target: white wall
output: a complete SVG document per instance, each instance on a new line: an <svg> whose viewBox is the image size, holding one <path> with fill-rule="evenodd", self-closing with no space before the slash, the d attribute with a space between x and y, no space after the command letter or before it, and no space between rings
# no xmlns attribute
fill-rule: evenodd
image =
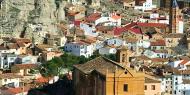
<svg viewBox="0 0 190 95"><path fill-rule="evenodd" d="M95 27L94 26L90 27L89 25L84 23L80 23L80 27L83 31L84 29L84 34L90 36L97 37L99 33L97 33Z"/></svg>
<svg viewBox="0 0 190 95"><path fill-rule="evenodd" d="M179 31L178 29L179 33L183 33L184 31L184 25L183 21L179 21Z"/></svg>
<svg viewBox="0 0 190 95"><path fill-rule="evenodd" d="M16 78L12 79L2 79L1 82L2 80L2 85L5 85L10 83L14 83L15 88L16 87L20 87L19 86L20 79L19 78Z"/></svg>
<svg viewBox="0 0 190 95"><path fill-rule="evenodd" d="M108 46L109 45L112 46L110 45L118 46L122 46L124 43L124 41L120 39L116 38L113 38L109 39L106 41Z"/></svg>
<svg viewBox="0 0 190 95"><path fill-rule="evenodd" d="M151 10L154 8L158 7L157 6L152 4L152 0L145 0L147 1L143 3L143 6L135 6L135 9L142 10L142 11Z"/></svg>
<svg viewBox="0 0 190 95"><path fill-rule="evenodd" d="M104 47L99 49L99 54L103 54L101 55L108 54L116 54L117 50L114 48L110 48Z"/></svg>
<svg viewBox="0 0 190 95"><path fill-rule="evenodd" d="M89 57L93 54L94 49L94 45L90 44L92 45L89 45L85 44L81 45L77 43L66 43L64 47L65 51L69 52L77 56L82 56L82 55L88 58Z"/></svg>

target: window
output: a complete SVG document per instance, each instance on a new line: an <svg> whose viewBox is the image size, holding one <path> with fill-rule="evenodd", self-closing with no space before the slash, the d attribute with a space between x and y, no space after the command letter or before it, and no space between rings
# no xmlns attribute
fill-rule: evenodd
<svg viewBox="0 0 190 95"><path fill-rule="evenodd" d="M125 62L125 54L123 54L122 57L122 62Z"/></svg>
<svg viewBox="0 0 190 95"><path fill-rule="evenodd" d="M144 90L147 90L147 86L146 84Z"/></svg>
<svg viewBox="0 0 190 95"><path fill-rule="evenodd" d="M116 44L116 40L114 40L114 44Z"/></svg>
<svg viewBox="0 0 190 95"><path fill-rule="evenodd" d="M128 91L128 84L124 84L123 90L126 92Z"/></svg>
<svg viewBox="0 0 190 95"><path fill-rule="evenodd" d="M10 58L11 61L14 61L14 58Z"/></svg>
<svg viewBox="0 0 190 95"><path fill-rule="evenodd" d="M4 79L4 82L7 82L7 79Z"/></svg>
<svg viewBox="0 0 190 95"><path fill-rule="evenodd" d="M151 90L155 90L155 85L151 85Z"/></svg>

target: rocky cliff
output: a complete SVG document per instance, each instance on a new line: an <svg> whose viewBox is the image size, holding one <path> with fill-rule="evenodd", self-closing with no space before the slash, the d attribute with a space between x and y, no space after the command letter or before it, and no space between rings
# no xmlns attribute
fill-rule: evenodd
<svg viewBox="0 0 190 95"><path fill-rule="evenodd" d="M57 28L57 24L65 19L64 7L65 7L66 2L62 0L2 0L1 4L0 13L0 31L4 31L0 33L5 33L4 37L5 36L10 35L18 37L20 36L27 37L31 37L31 34L38 34L39 37L36 38L42 38L43 34L47 32L56 34L56 33L60 31ZM37 26L40 27L40 30L33 29Z"/></svg>

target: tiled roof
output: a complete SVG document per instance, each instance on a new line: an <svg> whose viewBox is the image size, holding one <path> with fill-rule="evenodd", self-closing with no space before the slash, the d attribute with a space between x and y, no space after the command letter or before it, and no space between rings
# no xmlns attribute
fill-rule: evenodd
<svg viewBox="0 0 190 95"><path fill-rule="evenodd" d="M168 51L166 50L154 50L155 53L168 53Z"/></svg>
<svg viewBox="0 0 190 95"><path fill-rule="evenodd" d="M24 92L22 91L27 92L30 90L30 87L26 87L26 85L23 90L23 87L13 88L9 88L5 91L12 94L10 95L14 94L12 95L16 95L20 93L22 93Z"/></svg>
<svg viewBox="0 0 190 95"><path fill-rule="evenodd" d="M0 79L4 79L4 78L8 79L21 78L22 78L22 76L14 74L15 73L3 73L5 74L0 74Z"/></svg>
<svg viewBox="0 0 190 95"><path fill-rule="evenodd" d="M139 39L133 38L127 38L125 39L127 43L136 43L138 40Z"/></svg>
<svg viewBox="0 0 190 95"><path fill-rule="evenodd" d="M9 49L18 49L19 48L17 44L15 43L11 43L7 45Z"/></svg>
<svg viewBox="0 0 190 95"><path fill-rule="evenodd" d="M167 24L159 23L138 23L136 24L140 27L160 27L164 28L167 27Z"/></svg>
<svg viewBox="0 0 190 95"><path fill-rule="evenodd" d="M116 15L112 15L111 18L115 20L117 20L121 18L121 16Z"/></svg>
<svg viewBox="0 0 190 95"><path fill-rule="evenodd" d="M161 58L152 58L152 60L151 58L152 62L168 62L169 59Z"/></svg>
<svg viewBox="0 0 190 95"><path fill-rule="evenodd" d="M48 83L49 81L49 79L44 77L39 77L41 78L38 78L34 81L37 83Z"/></svg>
<svg viewBox="0 0 190 95"><path fill-rule="evenodd" d="M129 30L136 34L142 34L141 28L130 28Z"/></svg>
<svg viewBox="0 0 190 95"><path fill-rule="evenodd" d="M157 23L131 23L129 24L125 25L127 26L121 27L116 27L114 30L114 35L120 35L122 33L127 31L128 30L129 30L136 34L142 34L141 28L138 27L160 27L163 28L167 27L167 24ZM137 27L133 27L136 26L137 26Z"/></svg>
<svg viewBox="0 0 190 95"><path fill-rule="evenodd" d="M123 27L116 27L114 30L114 35L119 35L124 32L125 32L129 29L136 25L136 23L130 23L125 26Z"/></svg>
<svg viewBox="0 0 190 95"><path fill-rule="evenodd" d="M145 77L145 83L160 83L162 82L157 80L153 79L152 79Z"/></svg>
<svg viewBox="0 0 190 95"><path fill-rule="evenodd" d="M77 20L75 20L74 23L75 26L80 26L81 21Z"/></svg>
<svg viewBox="0 0 190 95"><path fill-rule="evenodd" d="M151 42L151 46L165 46L166 44L165 45L165 40L156 40L158 41Z"/></svg>
<svg viewBox="0 0 190 95"><path fill-rule="evenodd" d="M125 70L124 69L124 67L123 67L119 64L115 62L110 60L103 57L99 57L94 59L90 61L89 61L84 64L80 64L74 65L74 67L86 74L89 74L94 71L98 71L100 73L104 75L106 75L107 72L111 73L116 70L116 65L118 70L119 69Z"/></svg>
<svg viewBox="0 0 190 95"><path fill-rule="evenodd" d="M84 39L79 41L89 44L95 43L97 41L95 40L88 39Z"/></svg>
<svg viewBox="0 0 190 95"><path fill-rule="evenodd" d="M151 59L144 55L139 56L135 57L140 60L151 60Z"/></svg>
<svg viewBox="0 0 190 95"><path fill-rule="evenodd" d="M24 43L22 42L17 42L18 46L21 47L25 47Z"/></svg>
<svg viewBox="0 0 190 95"><path fill-rule="evenodd" d="M53 48L53 46L48 45L44 44L40 44L36 46L38 47L36 48L42 49L40 50L45 50L47 48Z"/></svg>
<svg viewBox="0 0 190 95"><path fill-rule="evenodd" d="M183 65L184 65L190 61L188 60L184 60L180 63L178 64Z"/></svg>
<svg viewBox="0 0 190 95"><path fill-rule="evenodd" d="M113 29L113 27L109 26L98 26L95 28L99 31L112 31Z"/></svg>
<svg viewBox="0 0 190 95"><path fill-rule="evenodd" d="M100 18L101 16L101 14L99 13L94 13L90 15L86 18L87 23L88 22L93 22Z"/></svg>
<svg viewBox="0 0 190 95"><path fill-rule="evenodd" d="M185 35L184 34L178 33L173 34L175 33L170 33L172 34L167 34L163 37L168 38L181 38Z"/></svg>
<svg viewBox="0 0 190 95"><path fill-rule="evenodd" d="M190 70L173 70L174 74L179 75L190 75Z"/></svg>
<svg viewBox="0 0 190 95"><path fill-rule="evenodd" d="M32 69L37 67L39 65L35 64L16 64L12 66L12 68L23 69Z"/></svg>

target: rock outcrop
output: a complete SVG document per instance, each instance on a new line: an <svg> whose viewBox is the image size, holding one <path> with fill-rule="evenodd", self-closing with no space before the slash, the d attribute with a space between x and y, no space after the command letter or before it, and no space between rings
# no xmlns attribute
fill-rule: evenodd
<svg viewBox="0 0 190 95"><path fill-rule="evenodd" d="M47 32L50 33L56 34L59 30L57 28L57 23L58 23L65 20L65 16L64 9L66 2L61 0L4 0L1 2L0 15L1 13L0 20L0 31L3 31L3 33L9 34L13 36L20 37L18 36L30 37L33 35L39 34L38 35L36 39L38 38L42 39L43 34ZM41 29L36 31L34 28L40 25ZM32 24L35 27L31 27Z"/></svg>

